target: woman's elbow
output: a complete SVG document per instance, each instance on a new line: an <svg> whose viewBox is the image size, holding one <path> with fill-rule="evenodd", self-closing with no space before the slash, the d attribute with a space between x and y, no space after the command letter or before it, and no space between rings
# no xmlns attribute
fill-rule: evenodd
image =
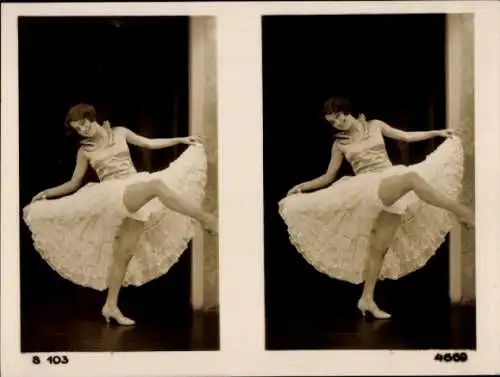
<svg viewBox="0 0 500 377"><path fill-rule="evenodd" d="M74 191L78 190L81 186L83 181L83 177L81 178L77 177L79 178L74 178L68 182L68 188L71 190L69 191Z"/></svg>
<svg viewBox="0 0 500 377"><path fill-rule="evenodd" d="M409 133L404 133L401 138L402 141L406 143L410 143L414 141L412 135Z"/></svg>
<svg viewBox="0 0 500 377"><path fill-rule="evenodd" d="M336 174L336 172L328 172L322 176L323 180L323 181L325 185L329 185L330 184L334 181Z"/></svg>
<svg viewBox="0 0 500 377"><path fill-rule="evenodd" d="M154 140L149 139L146 139L142 140L139 146L145 149L147 149L152 150L157 148L157 146Z"/></svg>

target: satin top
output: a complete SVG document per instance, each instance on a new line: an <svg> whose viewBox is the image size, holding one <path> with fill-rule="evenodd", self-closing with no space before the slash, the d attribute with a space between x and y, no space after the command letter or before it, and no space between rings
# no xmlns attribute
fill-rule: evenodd
<svg viewBox="0 0 500 377"><path fill-rule="evenodd" d="M137 173L132 161L126 138L120 133L110 128L105 127L108 132L110 143L105 147L92 149L92 145L87 145L86 150L86 154L91 166L95 171L100 181L106 181L114 179L121 179L126 178Z"/></svg>
<svg viewBox="0 0 500 377"><path fill-rule="evenodd" d="M379 172L391 167L392 165L387 152L383 136L379 125L375 122L372 122L367 125L367 136L363 139L359 141L349 143L344 145L340 143L340 149L344 154L347 160L352 167L356 175L372 172Z"/></svg>

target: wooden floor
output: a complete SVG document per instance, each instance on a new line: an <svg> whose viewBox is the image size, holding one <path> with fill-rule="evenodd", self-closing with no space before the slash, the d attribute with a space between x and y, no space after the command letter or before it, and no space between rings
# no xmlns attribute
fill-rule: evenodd
<svg viewBox="0 0 500 377"><path fill-rule="evenodd" d="M299 317L295 316L268 318L267 323L266 348L270 350L301 350L324 349L379 349L404 350L419 349L458 349L471 350L476 348L476 319L474 306L463 306L461 307L452 307L447 310L433 310L429 308L425 311L409 313L400 312L390 320L377 320L369 318L363 318L358 312L344 313L336 316L332 314L329 318Z"/></svg>
<svg viewBox="0 0 500 377"><path fill-rule="evenodd" d="M132 351L182 351L219 350L219 315L215 312L205 313L177 312L172 308L170 312L153 310L122 307L123 312L134 318L137 323L133 326L119 326L115 324L108 325L100 315L100 302L84 303L77 304L66 301L58 300L39 308L32 307L22 313L21 332L21 352L89 352Z"/></svg>
<svg viewBox="0 0 500 377"><path fill-rule="evenodd" d="M136 311L134 317L137 321L136 326L128 327L106 324L97 310L81 310L81 306L70 305L60 302L60 306L48 304L44 310L25 312L22 316L22 352L44 352L63 351L82 352L219 350L219 313L192 313L188 315L168 315L156 312ZM267 337L266 348L270 350L349 349L475 349L475 306L453 307L448 311L426 312L400 314L389 320L377 320L361 317L357 312L346 313L328 318L300 317L291 315L288 319L267 320Z"/></svg>

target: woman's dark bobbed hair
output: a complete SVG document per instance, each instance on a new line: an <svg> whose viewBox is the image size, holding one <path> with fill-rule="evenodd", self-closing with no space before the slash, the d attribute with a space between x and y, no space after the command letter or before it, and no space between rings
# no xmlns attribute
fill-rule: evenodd
<svg viewBox="0 0 500 377"><path fill-rule="evenodd" d="M81 136L71 127L71 122L79 121L83 119L86 119L92 122L97 121L97 112L93 106L85 103L80 103L73 106L68 110L64 123L68 136L75 136L81 140Z"/></svg>
<svg viewBox="0 0 500 377"><path fill-rule="evenodd" d="M97 120L97 114L95 108L91 105L85 103L81 103L71 107L66 116L65 123L68 127L71 122L78 121L82 119L87 119L92 122Z"/></svg>
<svg viewBox="0 0 500 377"><path fill-rule="evenodd" d="M323 116L334 113L354 114L354 110L353 106L351 102L348 98L342 97L329 97L324 103L323 108L321 112Z"/></svg>

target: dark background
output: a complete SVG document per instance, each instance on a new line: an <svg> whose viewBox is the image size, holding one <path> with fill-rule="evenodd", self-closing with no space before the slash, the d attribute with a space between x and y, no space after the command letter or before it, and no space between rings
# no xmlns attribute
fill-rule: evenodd
<svg viewBox="0 0 500 377"><path fill-rule="evenodd" d="M315 178L324 173L328 165L333 137L333 128L319 116L323 103L330 95L348 96L369 119L377 118L403 130L425 130L435 128L445 128L445 15L344 15L340 16L263 16L264 161L265 243L265 285L268 334L279 324L288 321L309 319L318 321L345 316L358 316L356 305L362 287L330 278L314 269L289 242L286 227L278 212L278 202L293 185ZM377 285L376 299L380 306L397 317L405 313L436 312L449 306L448 285L448 242L446 242L424 268L397 281L383 281ZM434 139L409 145L386 139L389 155L394 163L410 164L420 161L440 143L442 139ZM338 178L344 174L352 174L350 167L345 162Z"/></svg>
<svg viewBox="0 0 500 377"><path fill-rule="evenodd" d="M147 137L172 137L188 135L189 17L107 18L19 18L20 173L20 204L22 208L41 190L61 184L70 178L75 164L76 146L67 142L63 125L67 110L76 103L86 102L94 105L102 121L108 119L113 126L125 126ZM54 308L65 319L76 318L102 320L100 313L106 293L78 286L62 278L46 264L32 246L30 233L21 218L21 307L24 326L22 330L29 342L32 326L43 327L43 314ZM159 318L165 321L183 321L190 310L190 265L191 253L188 249L167 274L139 288L133 287L122 290L119 304L125 314L143 323ZM183 151L185 145L152 152L131 147L132 156L138 170L156 171L163 168ZM96 180L95 174L89 174L86 180Z"/></svg>

